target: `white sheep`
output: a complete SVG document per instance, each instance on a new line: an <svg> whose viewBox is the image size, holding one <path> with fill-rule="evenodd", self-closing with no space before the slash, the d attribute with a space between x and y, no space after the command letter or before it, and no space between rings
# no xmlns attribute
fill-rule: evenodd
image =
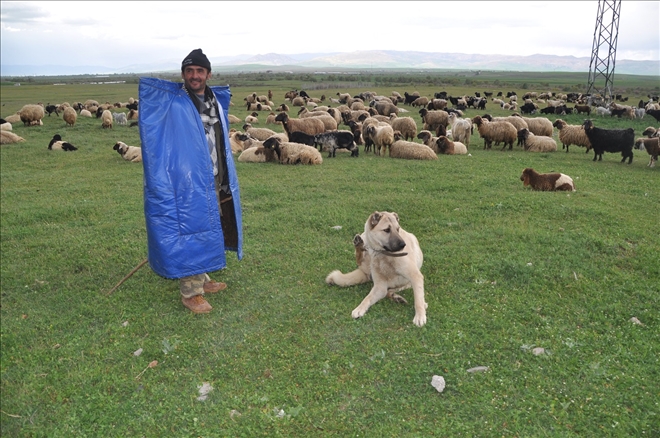
<svg viewBox="0 0 660 438"><path fill-rule="evenodd" d="M390 145L389 152L390 158L410 159L421 160L438 160L436 153L429 147L423 144L403 140L402 134L398 131L395 131L393 137L395 141Z"/></svg>
<svg viewBox="0 0 660 438"><path fill-rule="evenodd" d="M557 152L557 144L553 137L545 136L537 136L535 135L527 129L518 130L518 137L522 140L523 150L531 152Z"/></svg>
<svg viewBox="0 0 660 438"><path fill-rule="evenodd" d="M241 119L234 115L230 114L228 116L228 122L231 124L237 124L242 122Z"/></svg>
<svg viewBox="0 0 660 438"><path fill-rule="evenodd" d="M261 141L263 141L272 136L276 134L276 132L267 128L257 128L253 127L250 123L243 124L243 130L252 137Z"/></svg>
<svg viewBox="0 0 660 438"><path fill-rule="evenodd" d="M448 122L451 127L452 136L453 140L464 144L466 148L469 148L470 139L472 134L473 124L471 120L467 120L458 117L453 113L448 116Z"/></svg>
<svg viewBox="0 0 660 438"><path fill-rule="evenodd" d="M3 119L2 118L2 122L0 124L0 130L7 131L12 131L13 129L13 128L12 124Z"/></svg>
<svg viewBox="0 0 660 438"><path fill-rule="evenodd" d="M16 113L11 115L4 118L4 120L8 123L15 124L22 121L18 112Z"/></svg>
<svg viewBox="0 0 660 438"><path fill-rule="evenodd" d="M252 113L247 115L245 119L245 123L248 124L254 124L259 123L258 117L258 113L254 112Z"/></svg>
<svg viewBox="0 0 660 438"><path fill-rule="evenodd" d="M522 117L527 124L529 131L538 136L546 136L551 137L554 131L552 121L544 117L536 117L530 118L526 117Z"/></svg>
<svg viewBox="0 0 660 438"><path fill-rule="evenodd" d="M264 148L273 150L278 156L280 163L285 164L300 164L317 165L322 164L323 161L321 153L314 147L309 146L297 143L285 142L279 137L274 136L264 141Z"/></svg>
<svg viewBox="0 0 660 438"><path fill-rule="evenodd" d="M93 117L91 112L85 109L82 109L79 115L82 117L87 117L91 118Z"/></svg>
<svg viewBox="0 0 660 438"><path fill-rule="evenodd" d="M422 143L429 147L433 148L433 145L435 145L437 141L438 137L434 136L433 135L430 131L426 130L421 130L417 136L417 138L422 140Z"/></svg>
<svg viewBox="0 0 660 438"><path fill-rule="evenodd" d="M258 163L271 162L275 162L279 160L275 152L262 146L258 146L254 147L247 148L241 152L237 159L239 162Z"/></svg>
<svg viewBox="0 0 660 438"><path fill-rule="evenodd" d="M127 123L127 118L125 113L121 112L117 113L113 113L113 118L114 120L117 124L125 126Z"/></svg>
<svg viewBox="0 0 660 438"><path fill-rule="evenodd" d="M19 112L19 116L21 121L23 122L25 126L30 126L39 125L45 114L44 107L40 105L28 104L23 106Z"/></svg>
<svg viewBox="0 0 660 438"><path fill-rule="evenodd" d="M457 141L453 141L445 136L439 136L434 147L432 147L435 153L439 154L454 155L466 155L468 152L468 148L464 143Z"/></svg>
<svg viewBox="0 0 660 438"><path fill-rule="evenodd" d="M559 132L559 139L563 145L562 149L566 148L567 153L571 144L587 148L586 149L587 153L592 147L583 125L568 125L568 123L561 119L557 119L553 124L553 126L558 128Z"/></svg>
<svg viewBox="0 0 660 438"><path fill-rule="evenodd" d="M0 130L0 144L12 144L20 142L24 142L26 140L22 137L17 135L12 132L4 130Z"/></svg>
<svg viewBox="0 0 660 438"><path fill-rule="evenodd" d="M288 113L282 112L276 116L275 120L282 123L285 131L290 136L292 132L298 131L303 132L309 135L314 135L319 134L325 131L325 125L322 120L314 117L299 119L295 119L289 118Z"/></svg>
<svg viewBox="0 0 660 438"><path fill-rule="evenodd" d="M142 162L142 154L140 146L129 146L119 140L113 147L113 150L115 150L121 155L124 160L132 162Z"/></svg>

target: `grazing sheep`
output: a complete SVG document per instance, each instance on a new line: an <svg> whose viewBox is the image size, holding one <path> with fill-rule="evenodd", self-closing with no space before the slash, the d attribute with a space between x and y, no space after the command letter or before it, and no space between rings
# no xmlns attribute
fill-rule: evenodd
<svg viewBox="0 0 660 438"><path fill-rule="evenodd" d="M606 129L595 127L592 121L588 119L583 124L585 132L594 150L594 157L593 161L601 161L604 152L621 152L622 158L622 164L628 157L628 164L632 164L633 154L632 150L634 143L634 128L622 129Z"/></svg>
<svg viewBox="0 0 660 438"><path fill-rule="evenodd" d="M0 144L12 144L25 141L25 139L24 138L17 135L10 131L4 130L0 130Z"/></svg>
<svg viewBox="0 0 660 438"><path fill-rule="evenodd" d="M422 143L429 147L433 148L437 141L438 137L433 136L433 135L430 131L426 130L421 130L417 136L417 138L422 140Z"/></svg>
<svg viewBox="0 0 660 438"><path fill-rule="evenodd" d="M379 122L379 125L371 124L366 128L366 133L373 143L374 147L374 153L377 155L381 155L381 151L384 153L394 142L394 131L390 125L385 123Z"/></svg>
<svg viewBox="0 0 660 438"><path fill-rule="evenodd" d="M89 111L85 109L82 109L79 115L82 117L87 117L91 118L92 117L92 113Z"/></svg>
<svg viewBox="0 0 660 438"><path fill-rule="evenodd" d="M435 153L439 154L454 155L466 155L468 152L467 146L461 142L457 141L452 141L445 136L439 136L433 149Z"/></svg>
<svg viewBox="0 0 660 438"><path fill-rule="evenodd" d="M276 132L267 128L258 128L252 127L251 123L247 123L243 125L243 130L247 134L256 139L261 141L265 141L268 138L276 134Z"/></svg>
<svg viewBox="0 0 660 438"><path fill-rule="evenodd" d="M551 137L553 134L553 123L548 119L544 117L536 117L530 118L526 117L522 117L527 124L529 131L535 135L540 136L546 136Z"/></svg>
<svg viewBox="0 0 660 438"><path fill-rule="evenodd" d="M325 131L325 125L322 120L312 117L301 119L293 119L289 118L288 113L282 112L277 115L275 120L282 123L284 129L288 135L295 131L300 131L310 135L314 135L319 134Z"/></svg>
<svg viewBox="0 0 660 438"><path fill-rule="evenodd" d="M650 157L650 161L647 167L654 167L660 153L660 137L653 137L649 138L638 138L635 143L634 148L640 150L646 150Z"/></svg>
<svg viewBox="0 0 660 438"><path fill-rule="evenodd" d="M392 113L397 114L399 109L395 104L390 101L384 100L370 102L370 107L376 110L377 114L389 117Z"/></svg>
<svg viewBox="0 0 660 438"><path fill-rule="evenodd" d="M448 118L450 114L443 110L436 110L430 111L425 108L419 109L419 113L424 123L423 129L433 132L437 131L439 126L443 126L445 129L449 123Z"/></svg>
<svg viewBox="0 0 660 438"><path fill-rule="evenodd" d="M517 140L517 131L514 125L507 121L495 121L491 122L479 116L475 116L472 120L474 124L476 124L481 138L484 138L484 149L490 149L493 142L500 142L504 143L502 150L503 152L508 144L511 151L514 142Z"/></svg>
<svg viewBox="0 0 660 438"><path fill-rule="evenodd" d="M420 96L422 97L419 97L412 102L411 101L411 106L416 107L426 107L429 103L429 98L424 96Z"/></svg>
<svg viewBox="0 0 660 438"><path fill-rule="evenodd" d="M59 134L55 134L49 143L48 148L50 150L73 151L78 150L75 146L70 143L63 141Z"/></svg>
<svg viewBox="0 0 660 438"><path fill-rule="evenodd" d="M320 152L314 147L296 143L282 141L282 139L278 137L272 137L264 141L264 148L274 150L281 164L304 164L315 165L322 164L322 157Z"/></svg>
<svg viewBox="0 0 660 438"><path fill-rule="evenodd" d="M26 126L30 126L39 125L45 114L44 109L41 105L29 104L23 106L19 112L20 119L24 124Z"/></svg>
<svg viewBox="0 0 660 438"><path fill-rule="evenodd" d="M242 122L242 120L236 116L231 114L229 114L228 117L228 122L231 124L237 124Z"/></svg>
<svg viewBox="0 0 660 438"><path fill-rule="evenodd" d="M552 137L546 136L537 136L535 135L527 129L522 129L518 131L518 138L525 151L534 152L557 152L557 146L556 142Z"/></svg>
<svg viewBox="0 0 660 438"><path fill-rule="evenodd" d="M529 186L534 190L539 191L576 191L572 178L567 175L560 173L554 173L540 174L532 168L525 168L522 173L520 180L524 182L524 187Z"/></svg>
<svg viewBox="0 0 660 438"><path fill-rule="evenodd" d="M415 120L411 117L399 117L394 113L390 115L390 123L394 131L399 131L403 136L404 140L412 140L416 137L417 133L417 126Z"/></svg>
<svg viewBox="0 0 660 438"><path fill-rule="evenodd" d="M314 136L314 144L320 146L321 151L325 146L329 151L328 158L336 156L336 149L346 149L351 151L351 157L358 157L359 153L359 149L355 143L353 134L351 131L341 130L336 130L332 131L328 131Z"/></svg>
<svg viewBox="0 0 660 438"><path fill-rule="evenodd" d="M390 158L410 159L421 160L438 160L436 153L432 149L425 145L413 142L403 140L402 134L398 131L396 131L393 136L394 142L390 145L389 154ZM372 125L370 128L374 128Z"/></svg>
<svg viewBox="0 0 660 438"><path fill-rule="evenodd" d="M120 125L124 126L127 125L127 118L125 113L121 112L117 113L113 113L113 117L115 122Z"/></svg>
<svg viewBox="0 0 660 438"><path fill-rule="evenodd" d="M559 139L563 145L562 149L566 148L567 154L570 145L573 144L578 146L585 147L587 153L591 148L591 144L586 134L582 125L568 125L568 123L561 119L557 119L553 124L553 126L558 128L559 132Z"/></svg>
<svg viewBox="0 0 660 438"><path fill-rule="evenodd" d="M124 160L132 162L142 162L142 154L140 146L129 146L119 140L113 147L113 150L115 150L121 155Z"/></svg>
<svg viewBox="0 0 660 438"><path fill-rule="evenodd" d="M451 125L452 139L459 142L463 144L469 148L470 139L473 131L473 124L471 120L468 120L457 117L457 115L452 113L448 118L449 125Z"/></svg>
<svg viewBox="0 0 660 438"><path fill-rule="evenodd" d="M67 126L69 126L73 127L75 124L77 119L77 115L76 111L72 108L68 107L64 109L63 115L63 119L66 123Z"/></svg>
<svg viewBox="0 0 660 438"><path fill-rule="evenodd" d="M102 128L107 129L111 129L113 126L113 120L112 113L108 110L104 110L102 114Z"/></svg>

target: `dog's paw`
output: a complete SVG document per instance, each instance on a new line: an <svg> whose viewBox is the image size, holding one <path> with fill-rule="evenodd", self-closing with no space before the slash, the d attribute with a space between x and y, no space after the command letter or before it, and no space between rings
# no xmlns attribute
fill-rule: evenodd
<svg viewBox="0 0 660 438"><path fill-rule="evenodd" d="M353 310L351 316L355 319L357 319L363 316L366 314L366 310L364 310L360 307L359 306Z"/></svg>
<svg viewBox="0 0 660 438"><path fill-rule="evenodd" d="M332 285L336 284L334 278L337 273L340 273L340 271L336 270L334 271L333 271L326 277L325 282L330 285Z"/></svg>
<svg viewBox="0 0 660 438"><path fill-rule="evenodd" d="M414 319L413 320L413 324L419 327L421 327L425 325L427 320L426 317L425 313L424 315L415 315Z"/></svg>

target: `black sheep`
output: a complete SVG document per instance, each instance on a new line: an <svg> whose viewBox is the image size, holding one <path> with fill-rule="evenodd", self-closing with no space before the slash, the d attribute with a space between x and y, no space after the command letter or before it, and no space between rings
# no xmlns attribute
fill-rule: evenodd
<svg viewBox="0 0 660 438"><path fill-rule="evenodd" d="M660 110L655 109L651 109L645 112L650 115L658 121L660 122Z"/></svg>
<svg viewBox="0 0 660 438"><path fill-rule="evenodd" d="M594 126L592 121L588 119L583 124L585 132L594 150L594 157L593 161L601 161L604 152L621 152L622 158L621 162L625 162L626 158L629 159L628 164L632 164L633 153L632 151L634 143L634 128L622 129L608 129L598 128Z"/></svg>

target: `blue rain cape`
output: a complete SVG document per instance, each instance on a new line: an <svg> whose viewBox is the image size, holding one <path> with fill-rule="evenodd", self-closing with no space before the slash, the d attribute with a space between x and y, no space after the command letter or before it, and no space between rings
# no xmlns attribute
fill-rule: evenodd
<svg viewBox="0 0 660 438"><path fill-rule="evenodd" d="M238 181L228 135L228 111L231 94L228 86L218 86L210 87L218 102L220 119L222 125L229 186L232 197L234 218L223 217L222 221L229 220L235 225L238 238L236 246L226 247L215 189L213 166L203 126L197 109L183 88L183 84L152 78L142 77L139 83L139 124L144 172L144 207L147 235L149 265L158 275L168 278L178 278L215 271L226 267L225 249L237 252L238 260L242 259L242 217Z"/></svg>

